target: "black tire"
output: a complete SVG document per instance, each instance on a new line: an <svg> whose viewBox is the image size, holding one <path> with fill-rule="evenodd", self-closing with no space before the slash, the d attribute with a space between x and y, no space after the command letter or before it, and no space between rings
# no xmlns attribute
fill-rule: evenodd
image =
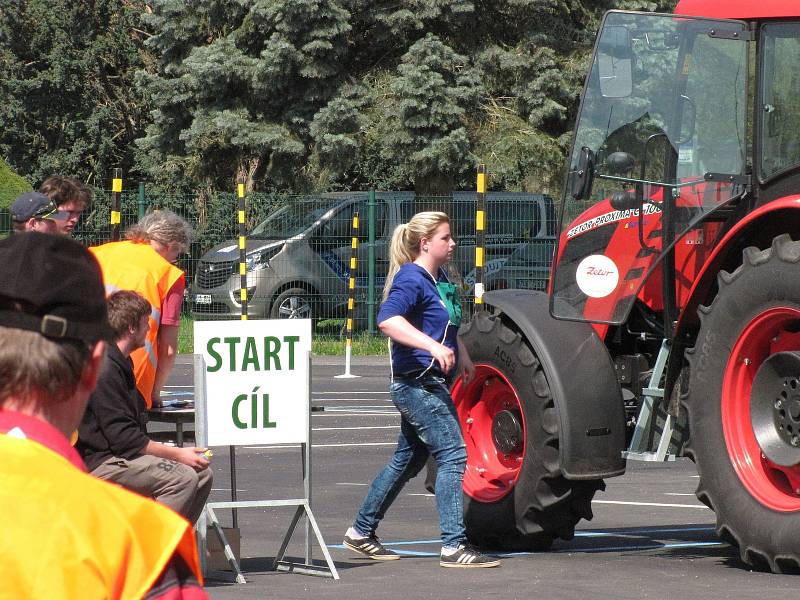
<svg viewBox="0 0 800 600"><path fill-rule="evenodd" d="M501 316L480 312L462 330L462 337L474 363L500 372L514 389L519 400L525 433L525 444L522 452L522 464L515 484L507 494L496 501L484 501L470 496L465 484L465 521L470 542L483 547L507 550L541 550L549 548L555 538L572 539L575 526L580 520L592 518L591 501L596 491L605 487L602 480L568 481L560 470L558 456L559 430L557 410L545 375L534 350L525 338L505 324ZM516 368L508 371L506 356L515 356ZM468 400L455 396L456 405ZM462 421L466 439L468 432Z"/></svg>
<svg viewBox="0 0 800 600"><path fill-rule="evenodd" d="M777 510L771 499L780 497L779 480L759 479L759 472L769 473L773 466L761 454L760 446L746 443L749 435L755 441L749 410L750 404L771 396L751 393L753 386L734 376L746 366L754 370L775 352L772 345L781 331L796 332L800 322L800 245L783 235L775 238L770 249L747 248L743 254L743 263L731 274L720 272L718 293L709 306L700 306L699 313L701 324L695 347L687 351L690 367L688 392L681 399L688 415L690 437L685 451L696 463L700 478L696 493L698 498L716 512L716 530L719 537L739 548L742 561L759 570L768 570L778 573L800 572L800 493L789 489L786 497L791 509L792 494L796 495L796 510ZM780 323L781 311L786 311L786 322ZM746 358L740 358L740 348L746 352ZM741 462L746 455L755 460Z"/></svg>
<svg viewBox="0 0 800 600"><path fill-rule="evenodd" d="M314 305L311 296L307 290L298 287L294 287L283 291L276 297L272 304L270 311L270 317L273 319L294 319L306 318L310 319L315 317Z"/></svg>

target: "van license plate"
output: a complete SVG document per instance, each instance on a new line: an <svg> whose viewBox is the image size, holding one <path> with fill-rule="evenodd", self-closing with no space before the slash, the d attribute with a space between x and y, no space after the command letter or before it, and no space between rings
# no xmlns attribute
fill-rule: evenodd
<svg viewBox="0 0 800 600"><path fill-rule="evenodd" d="M195 303L200 304L211 304L212 302L212 296L209 294L197 294L195 297Z"/></svg>
<svg viewBox="0 0 800 600"><path fill-rule="evenodd" d="M516 279L516 285L517 289L540 290L545 290L545 281L538 279Z"/></svg>

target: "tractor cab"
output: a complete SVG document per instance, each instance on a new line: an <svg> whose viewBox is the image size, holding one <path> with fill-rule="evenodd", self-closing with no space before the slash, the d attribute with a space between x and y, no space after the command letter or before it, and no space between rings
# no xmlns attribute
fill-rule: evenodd
<svg viewBox="0 0 800 600"><path fill-rule="evenodd" d="M610 324L623 324L637 300L652 312L663 314L664 337L668 337L697 271L704 262L722 228L709 217L710 213L731 211L748 192L748 134L749 28L741 21L609 11L599 34L579 113L561 209L562 230L552 277L550 311L555 318ZM661 277L649 277L659 268Z"/></svg>

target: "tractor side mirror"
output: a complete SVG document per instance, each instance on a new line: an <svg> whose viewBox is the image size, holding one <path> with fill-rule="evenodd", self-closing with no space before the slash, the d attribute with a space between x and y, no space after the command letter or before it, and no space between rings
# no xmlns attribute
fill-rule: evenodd
<svg viewBox="0 0 800 600"><path fill-rule="evenodd" d="M619 175L627 175L633 170L636 164L635 158L627 152L618 151L609 155L606 160L606 164L610 172Z"/></svg>
<svg viewBox="0 0 800 600"><path fill-rule="evenodd" d="M632 92L632 70L633 54L629 30L623 26L607 26L602 32L598 44L598 53L597 58L599 79L601 95L607 98L624 98L630 96Z"/></svg>
<svg viewBox="0 0 800 600"><path fill-rule="evenodd" d="M595 170L595 156L593 151L589 148L584 146L581 149L577 168L572 188L572 197L577 200L588 199L591 195Z"/></svg>
<svg viewBox="0 0 800 600"><path fill-rule="evenodd" d="M637 209L640 207L640 203L639 199L634 191L618 191L613 193L610 199L610 206L615 210L623 211Z"/></svg>

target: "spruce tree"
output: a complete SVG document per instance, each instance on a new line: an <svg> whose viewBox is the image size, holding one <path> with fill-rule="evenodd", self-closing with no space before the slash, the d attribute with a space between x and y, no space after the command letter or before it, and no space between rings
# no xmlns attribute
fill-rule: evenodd
<svg viewBox="0 0 800 600"><path fill-rule="evenodd" d="M246 177L251 188L256 178L263 178L280 187L296 188L303 186L303 166L310 151L310 125L315 114L336 94L343 71L350 15L335 2L326 0L257 0L250 2L207 0L185 3L174 0L155 0L148 24L157 33L149 43L161 56L156 74L140 72L139 83L157 108L152 114L153 121L140 143L140 164L151 170L162 164L162 173L185 176L210 186L229 187L235 177Z"/></svg>
<svg viewBox="0 0 800 600"><path fill-rule="evenodd" d="M133 86L133 73L144 64L146 57L142 46L146 33L139 29L139 16L145 8L145 1L130 0L123 3L111 0L96 0L90 3L70 2L63 0L10 0L0 6L0 152L18 172L33 181L39 181L54 173L75 176L90 182L104 183L116 166L128 171L132 163L129 147L140 132L144 119L143 101Z"/></svg>
<svg viewBox="0 0 800 600"><path fill-rule="evenodd" d="M470 142L465 121L469 112L475 110L481 91L478 75L465 56L458 54L433 34L428 34L412 45L403 57L391 86L395 101L388 116L393 129L384 141L382 154L387 159L401 166L413 183L417 192L426 195L439 195L451 192L456 178L475 165L475 159L470 150Z"/></svg>

